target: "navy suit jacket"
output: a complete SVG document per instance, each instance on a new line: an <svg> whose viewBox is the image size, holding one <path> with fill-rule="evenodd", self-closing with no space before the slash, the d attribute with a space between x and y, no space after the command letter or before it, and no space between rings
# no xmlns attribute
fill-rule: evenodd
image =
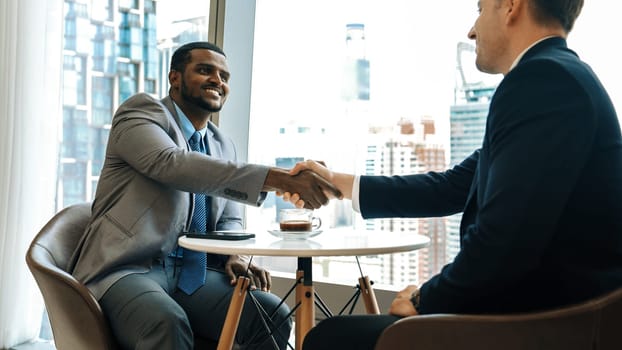
<svg viewBox="0 0 622 350"><path fill-rule="evenodd" d="M622 286L622 140L615 110L605 90L591 69L567 48L565 40L557 37L544 40L527 51L517 66L504 77L492 98L482 147L460 164L445 172L393 177L363 176L360 183L360 208L364 218L397 217L433 217L463 212L460 230L461 248L455 259L421 287L420 313L489 313L538 310L579 302Z"/></svg>

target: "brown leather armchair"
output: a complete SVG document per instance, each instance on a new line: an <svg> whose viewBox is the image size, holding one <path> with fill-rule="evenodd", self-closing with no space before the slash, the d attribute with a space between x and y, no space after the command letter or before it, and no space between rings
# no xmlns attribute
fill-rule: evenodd
<svg viewBox="0 0 622 350"><path fill-rule="evenodd" d="M56 347L60 350L111 350L119 348L110 330L106 320L96 299L86 287L66 271L69 259L84 232L91 214L91 208L90 203L81 203L66 208L59 212L45 225L34 239L29 248L26 255L26 261L42 293L48 313ZM215 349L217 344L203 339L195 339L195 348L208 349Z"/></svg>
<svg viewBox="0 0 622 350"><path fill-rule="evenodd" d="M538 349L549 350L622 350L622 288L584 303L548 311L508 315L462 315L444 314L413 316L402 319L387 328L380 337L376 345L375 350L395 350L418 349L422 350L491 349L516 350Z"/></svg>

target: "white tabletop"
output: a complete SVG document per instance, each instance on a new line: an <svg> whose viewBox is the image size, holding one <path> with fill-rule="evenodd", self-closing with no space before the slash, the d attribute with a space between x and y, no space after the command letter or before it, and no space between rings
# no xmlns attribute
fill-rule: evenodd
<svg viewBox="0 0 622 350"><path fill-rule="evenodd" d="M380 231L370 231L346 229L327 229L317 235L306 239L282 239L273 235L266 230L258 231L246 230L256 234L255 238L237 241L190 238L183 236L179 238L179 245L188 249L226 255L239 254L244 255L314 257L319 256L359 256L405 252L419 249L425 247L429 244L429 237L412 233L403 233Z"/></svg>

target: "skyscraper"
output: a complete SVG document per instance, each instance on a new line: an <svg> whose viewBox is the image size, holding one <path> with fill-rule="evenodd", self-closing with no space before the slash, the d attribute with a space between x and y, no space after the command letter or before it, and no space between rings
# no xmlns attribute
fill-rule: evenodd
<svg viewBox="0 0 622 350"><path fill-rule="evenodd" d="M419 283L426 281L438 272L446 263L446 236L447 218L443 217L433 217L431 218L422 218L418 220L418 233L430 237L430 245L427 247L418 251L419 255L418 261ZM423 136L423 140L415 146L415 153L420 165L420 172L425 173L432 171L442 171L446 169L445 152L445 148L437 140L434 120L430 118L423 118L421 121L421 130L420 132Z"/></svg>
<svg viewBox="0 0 622 350"><path fill-rule="evenodd" d="M368 156L365 162L365 175L386 176L419 173L421 166L416 155L416 145L413 134L402 134L403 126L397 124L389 129L381 127L372 129L372 136L368 140ZM404 285L410 283L418 283L419 251L408 252L361 258L362 263L371 258L379 260L381 269L381 273L373 278L375 282L388 285ZM364 220L363 224L366 230L418 233L419 220L414 218L382 218Z"/></svg>
<svg viewBox="0 0 622 350"><path fill-rule="evenodd" d="M59 180L57 188L57 207L61 208L74 203L92 200L98 178L103 162L112 116L117 106L128 97L139 91L156 94L157 68L157 52L155 34L155 5L153 0L114 1L100 0L91 1L65 0L65 19L63 73L63 124L61 140L62 144L59 167Z"/></svg>
<svg viewBox="0 0 622 350"><path fill-rule="evenodd" d="M76 203L92 200L103 163L113 113L121 103L135 93L145 92L159 98L168 92L168 67L173 50L188 41L203 40L207 37L206 16L176 21L181 29L172 37L163 39L158 45L156 17L156 2L152 0L65 0L65 28L63 45L63 122L57 191L57 209Z"/></svg>
<svg viewBox="0 0 622 350"><path fill-rule="evenodd" d="M346 62L344 78L344 99L348 101L354 100L367 101L370 99L370 80L369 76L370 72L370 68L369 61L366 56L365 37L365 25L361 23L351 23L346 25Z"/></svg>

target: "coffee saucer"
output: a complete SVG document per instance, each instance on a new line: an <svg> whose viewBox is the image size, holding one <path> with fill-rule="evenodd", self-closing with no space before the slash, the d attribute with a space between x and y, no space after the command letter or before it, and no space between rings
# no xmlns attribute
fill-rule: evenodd
<svg viewBox="0 0 622 350"><path fill-rule="evenodd" d="M269 233L276 237L283 239L296 239L300 240L309 238L314 237L318 235L324 231L320 230L321 229L309 231L283 231L276 229L272 230L268 230Z"/></svg>

